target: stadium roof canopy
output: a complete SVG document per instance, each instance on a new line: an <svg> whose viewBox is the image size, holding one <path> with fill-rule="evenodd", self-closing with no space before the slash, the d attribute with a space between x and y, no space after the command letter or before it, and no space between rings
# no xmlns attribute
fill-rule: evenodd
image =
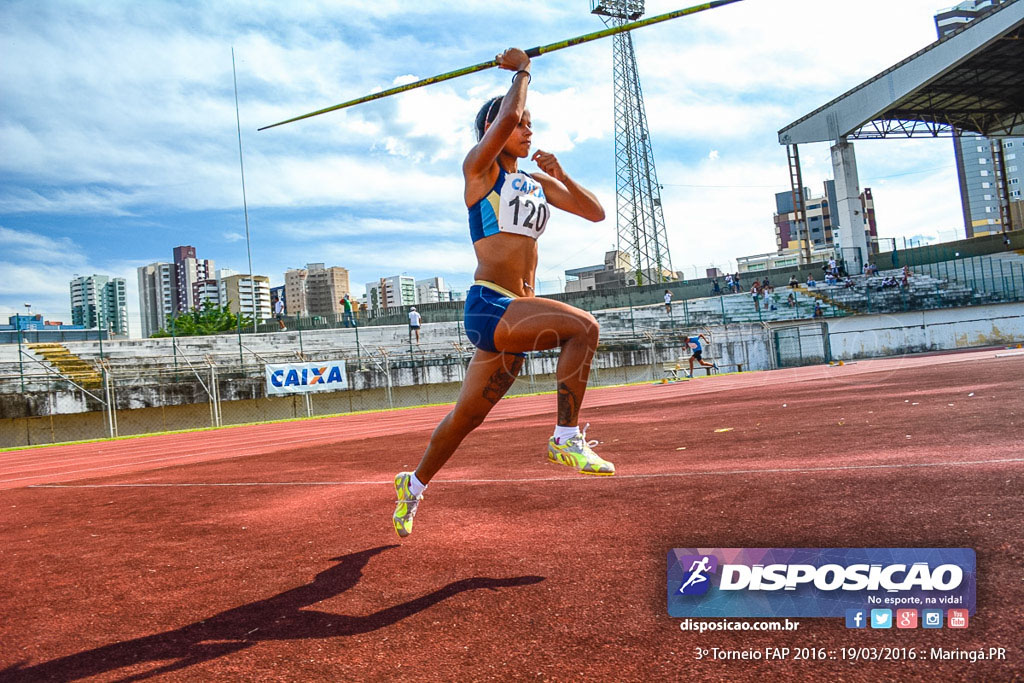
<svg viewBox="0 0 1024 683"><path fill-rule="evenodd" d="M1024 0L1010 0L872 78L779 131L779 143L785 145L851 139L875 139L891 137L951 137L965 132L994 137L1024 136Z"/></svg>

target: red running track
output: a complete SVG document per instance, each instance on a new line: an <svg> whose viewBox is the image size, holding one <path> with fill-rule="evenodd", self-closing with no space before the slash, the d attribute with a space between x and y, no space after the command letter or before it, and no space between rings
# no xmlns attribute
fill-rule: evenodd
<svg viewBox="0 0 1024 683"><path fill-rule="evenodd" d="M547 463L542 454L554 410L554 396L508 399L464 445L428 490L412 536L399 544L390 527L393 472L414 466L444 407L0 453L1 614L0 659L0 680L213 680L474 679L539 678L555 680L741 679L777 675L864 681L885 677L1007 680L1020 673L1023 611L1022 558L1024 467L1021 384L1024 356L986 351L703 378L679 383L589 391L583 410L600 452L619 467L617 477L590 479ZM979 555L978 610L967 631L851 632L838 620L805 620L796 633L686 633L665 611L665 554L670 547L974 547ZM768 647L1007 647L1010 660L999 662L696 661L695 648L761 648Z"/></svg>

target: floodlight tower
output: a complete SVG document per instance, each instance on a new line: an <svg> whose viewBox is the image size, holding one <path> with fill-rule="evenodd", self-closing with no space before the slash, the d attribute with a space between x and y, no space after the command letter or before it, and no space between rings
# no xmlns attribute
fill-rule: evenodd
<svg viewBox="0 0 1024 683"><path fill-rule="evenodd" d="M674 278L671 262L660 193L648 131L647 120L630 31L614 35L613 69L614 93L617 221L618 249L629 254L632 260L631 266L637 285L655 283ZM616 26L638 19L644 12L644 0L591 0L592 13L600 16L607 26Z"/></svg>

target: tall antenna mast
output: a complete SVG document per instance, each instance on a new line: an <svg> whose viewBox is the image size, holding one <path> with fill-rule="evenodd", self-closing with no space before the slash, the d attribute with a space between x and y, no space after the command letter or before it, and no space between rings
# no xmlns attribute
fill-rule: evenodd
<svg viewBox="0 0 1024 683"><path fill-rule="evenodd" d="M651 284L674 279L660 194L635 56L630 32L615 34L613 53L617 219L618 249L629 254L636 285ZM600 16L607 26L616 26L638 19L644 12L644 0L591 0L592 13Z"/></svg>

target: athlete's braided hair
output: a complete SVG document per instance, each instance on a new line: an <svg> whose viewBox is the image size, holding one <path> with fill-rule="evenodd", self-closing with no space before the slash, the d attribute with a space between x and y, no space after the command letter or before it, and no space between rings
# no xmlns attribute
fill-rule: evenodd
<svg viewBox="0 0 1024 683"><path fill-rule="evenodd" d="M503 96L498 96L489 100L479 111L475 120L475 128L479 142L484 135L486 122L493 122L496 118L502 104Z"/></svg>

